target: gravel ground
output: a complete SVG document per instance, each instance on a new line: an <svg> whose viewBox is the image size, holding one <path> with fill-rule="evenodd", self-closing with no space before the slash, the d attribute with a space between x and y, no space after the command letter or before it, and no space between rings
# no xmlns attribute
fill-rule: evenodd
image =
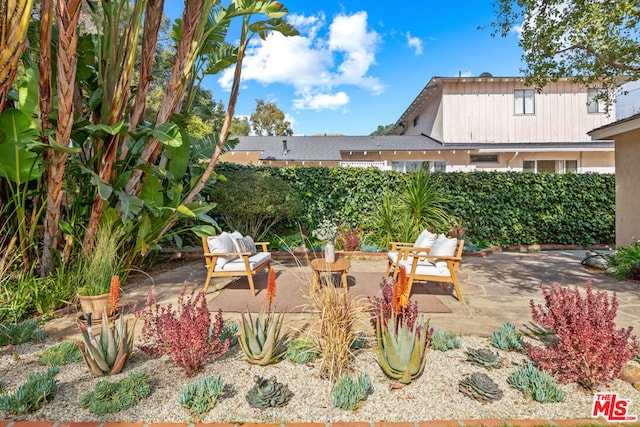
<svg viewBox="0 0 640 427"><path fill-rule="evenodd" d="M557 419L589 417L594 394L586 392L574 384L561 385L566 397L566 402L541 404L524 398L520 392L507 384L507 378L516 367L527 362L526 357L519 353L499 352L506 362L505 366L488 372L465 361L465 348L490 347L488 339L475 336L464 336L462 348L445 352L429 350L424 374L403 389L391 389L391 382L377 365L373 351L369 348L357 351L356 360L357 371L368 372L373 384L373 390L359 411L351 412L331 407L331 383L318 377L316 363L297 365L285 361L266 367L255 366L248 364L237 346L221 359L207 363L202 371L194 378L186 378L182 370L174 365L167 357L149 358L136 349L123 373L106 379L116 381L136 369L148 373L152 388L152 395L133 408L118 413L98 416L79 406L81 397L92 390L101 378L92 378L83 362L62 366L57 377L58 391L54 398L35 413L18 417L0 411L0 419L48 420L52 421L149 422L188 422L190 417L178 403L178 395L183 387L205 375L220 374L227 388L217 405L202 421L207 422L269 422L402 421L413 422L425 420L496 418L505 419ZM0 379L6 382L5 392L10 392L24 382L28 373L42 372L47 369L37 362L42 350L56 343L50 341L36 344L23 344L13 348L0 350ZM294 393L291 400L285 407L260 410L251 408L244 399L256 374L265 377L274 376ZM482 404L458 392L458 380L476 371L485 372L504 390L504 397L495 403ZM621 380L617 380L601 391L618 392L621 398L631 399L629 413L640 415L640 392Z"/></svg>

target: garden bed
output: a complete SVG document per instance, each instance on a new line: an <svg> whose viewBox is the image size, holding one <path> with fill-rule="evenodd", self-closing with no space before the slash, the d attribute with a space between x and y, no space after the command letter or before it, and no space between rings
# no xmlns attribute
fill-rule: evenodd
<svg viewBox="0 0 640 427"><path fill-rule="evenodd" d="M496 418L503 419L549 419L586 418L590 413L594 395L575 384L560 385L567 400L561 403L539 403L527 398L507 383L508 376L519 366L527 363L527 357L519 352L506 352L490 347L488 338L464 335L461 348L444 352L432 350L428 353L424 373L405 388L391 389L393 382L387 378L377 364L373 350L369 348L357 350L355 360L356 370L369 374L373 386L372 391L360 409L354 412L331 407L331 382L319 377L316 362L300 365L285 361L265 367L251 365L245 361L243 354L236 345L222 358L205 364L204 369L192 378L185 377L183 369L177 367L168 357L152 358L135 349L123 373L110 377L92 378L83 361L62 366L57 376L58 389L56 395L40 409L26 416L16 416L0 412L0 419L48 420L52 421L186 422L191 418L178 402L178 396L183 387L204 376L220 374L226 387L215 408L203 418L203 422L255 422L402 421L415 422L423 420ZM113 414L98 416L79 406L80 401L100 380L117 381L135 371L143 371L149 376L152 394L132 408ZM37 362L41 352L56 343L50 340L40 343L28 343L0 350L0 378L6 382L5 391L10 392L25 381L27 374L47 371ZM285 407L262 409L251 408L245 398L256 374L266 378L274 376L288 387L294 395ZM504 392L502 399L496 402L483 404L458 392L458 381L474 372L486 372ZM504 367L488 371L465 361L465 349L483 347L498 351L505 361ZM599 391L617 392L621 398L631 399L630 414L640 414L640 392L621 380L616 380Z"/></svg>

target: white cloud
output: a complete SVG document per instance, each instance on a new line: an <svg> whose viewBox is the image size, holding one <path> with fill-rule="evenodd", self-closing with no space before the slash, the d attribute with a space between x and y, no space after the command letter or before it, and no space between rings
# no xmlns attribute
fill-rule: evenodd
<svg viewBox="0 0 640 427"><path fill-rule="evenodd" d="M293 99L294 108L299 109L320 111L328 109L335 110L349 103L350 99L348 95L343 90L334 94L328 93L302 93L300 98Z"/></svg>
<svg viewBox="0 0 640 427"><path fill-rule="evenodd" d="M366 12L359 12L352 14L338 14L327 29L326 17L322 13L313 16L291 15L287 18L300 32L299 36L285 37L278 33L271 34L264 40L257 40L249 46L243 65L242 80L246 82L252 80L266 85L276 83L292 85L298 98L294 102L295 108L320 110L325 109L335 109L348 103L347 86L357 86L368 90L375 94L383 93L384 87L379 79L368 75L369 69L375 62L375 55L381 39L377 32L368 29ZM233 78L233 66L222 73L217 82L225 89L230 90ZM340 91L333 90L340 87Z"/></svg>
<svg viewBox="0 0 640 427"><path fill-rule="evenodd" d="M413 48L415 55L420 56L423 52L423 43L421 39L417 37L412 37L409 31L406 34L407 39L407 43L409 47Z"/></svg>

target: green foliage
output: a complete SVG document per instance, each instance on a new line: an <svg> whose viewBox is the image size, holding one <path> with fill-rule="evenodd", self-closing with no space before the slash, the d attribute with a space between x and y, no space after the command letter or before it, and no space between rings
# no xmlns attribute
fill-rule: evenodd
<svg viewBox="0 0 640 427"><path fill-rule="evenodd" d="M99 376L110 375L120 373L127 362L133 349L133 332L137 318L134 320L134 324L130 329L129 322L124 320L124 316L120 316L111 326L107 317L103 315L101 323L101 329L100 336L97 340L84 324L78 323L83 337L83 342L77 342L83 357L91 373L95 376Z"/></svg>
<svg viewBox="0 0 640 427"><path fill-rule="evenodd" d="M516 332L515 326L510 321L505 321L501 328L491 333L490 342L496 348L507 351L517 350L521 350L523 346L522 336Z"/></svg>
<svg viewBox="0 0 640 427"><path fill-rule="evenodd" d="M483 403L496 401L501 399L503 395L503 391L498 386L487 374L483 373L475 372L459 381L458 386L458 390L462 393Z"/></svg>
<svg viewBox="0 0 640 427"><path fill-rule="evenodd" d="M467 358L466 360L478 366L484 367L488 370L501 367L503 362L502 358L495 352L494 352L489 349L480 349L468 348L466 351Z"/></svg>
<svg viewBox="0 0 640 427"><path fill-rule="evenodd" d="M399 198L399 210L405 211L410 220L411 230L404 233L413 237L412 239L404 241L413 241L424 229L430 229L442 232L446 231L452 219L450 214L447 211L445 205L449 198L448 194L444 191L440 182L440 175L433 174L421 168L414 172L409 174L406 184L401 190Z"/></svg>
<svg viewBox="0 0 640 427"><path fill-rule="evenodd" d="M40 355L39 362L43 365L64 365L72 363L79 362L83 360L81 352L75 341L70 340L66 340L55 345L47 349Z"/></svg>
<svg viewBox="0 0 640 427"><path fill-rule="evenodd" d="M180 393L178 399L181 406L187 410L196 421L200 421L205 414L215 407L219 396L223 392L224 385L220 374L213 376L207 376L202 378L197 382L192 383L184 387Z"/></svg>
<svg viewBox="0 0 640 427"><path fill-rule="evenodd" d="M5 382L4 381L0 379L0 394L4 393L5 386Z"/></svg>
<svg viewBox="0 0 640 427"><path fill-rule="evenodd" d="M362 404L371 390L371 380L367 373L361 373L354 382L353 378L347 375L343 375L334 386L332 390L332 405L342 409L354 411L358 409Z"/></svg>
<svg viewBox="0 0 640 427"><path fill-rule="evenodd" d="M535 401L543 403L550 402L564 402L564 393L558 386L549 374L536 368L530 362L525 366L519 366L516 371L509 376L508 381L513 387L519 390L524 394L526 398L533 398Z"/></svg>
<svg viewBox="0 0 640 427"><path fill-rule="evenodd" d="M277 407L284 406L290 399L292 394L286 385L278 382L274 376L269 379L265 379L259 376L255 376L254 381L255 385L250 389L246 397L249 404L252 407L261 409L269 407Z"/></svg>
<svg viewBox="0 0 640 427"><path fill-rule="evenodd" d="M34 411L40 408L42 404L47 402L55 393L57 389L55 377L60 370L56 365L48 368L45 373L33 374L29 375L26 382L17 389L13 394L0 396L0 408L9 413L22 414L26 414Z"/></svg>
<svg viewBox="0 0 640 427"><path fill-rule="evenodd" d="M220 333L219 340L221 344L225 342L228 338L229 342L229 348L230 348L238 344L238 329L239 331L238 323L234 321L226 320ZM213 338L214 333L215 329L215 324L213 324L210 329L210 338L214 339Z"/></svg>
<svg viewBox="0 0 640 427"><path fill-rule="evenodd" d="M78 280L80 280L78 291L80 295L91 296L105 294L109 293L112 275L120 275L122 268L117 254L119 245L123 232L120 228L111 226L104 224L99 227L97 233L93 250L88 255L81 258L82 266L79 272Z"/></svg>
<svg viewBox="0 0 640 427"><path fill-rule="evenodd" d="M281 334L281 330L284 319L284 313L276 313L274 307L269 308L267 312L263 305L260 311L254 318L251 313L241 313L241 320L239 344L249 363L261 365L266 365L278 362L286 354L286 343L288 339L288 333Z"/></svg>
<svg viewBox="0 0 640 427"><path fill-rule="evenodd" d="M361 349L366 347L368 343L368 337L365 331L360 331L352 340L350 344L350 348L353 349Z"/></svg>
<svg viewBox="0 0 640 427"><path fill-rule="evenodd" d="M444 203L444 210L464 226L466 233L465 240L482 247L527 244L566 244L589 245L598 243L609 244L615 242L615 176L611 174L538 174L514 172L456 172L452 173L434 173L442 190L450 199ZM261 167L254 169L282 178L291 185L300 196L302 207L298 215L288 215L277 228L280 235L292 234L298 230L298 224L305 230L314 230L321 218L334 218L342 226L355 229L362 225L365 233L363 240L385 248L388 241L405 240L400 225L410 220L392 216L396 196L410 175L392 171L383 171L373 168L346 168L298 167L273 168ZM215 171L223 174L248 167L220 163ZM380 215L375 212L385 206L382 200L389 197L385 212Z"/></svg>
<svg viewBox="0 0 640 427"><path fill-rule="evenodd" d="M309 336L301 336L290 341L287 346L287 351L285 358L293 363L300 364L308 363L314 361L319 355L319 349L315 339Z"/></svg>
<svg viewBox="0 0 640 427"><path fill-rule="evenodd" d="M251 126L255 134L259 136L286 136L293 135L293 131L291 127L291 123L285 119L284 111L283 113L274 102L266 102L261 99L257 99L255 112L250 115Z"/></svg>
<svg viewBox="0 0 640 427"><path fill-rule="evenodd" d="M301 207L299 195L292 186L280 178L255 168L242 169L225 171L226 182L220 181L209 191L208 196L217 203L217 211L228 228L237 230L244 234L248 234L259 242L271 228L287 218L298 216Z"/></svg>
<svg viewBox="0 0 640 427"><path fill-rule="evenodd" d="M461 347L462 343L458 335L452 332L445 331L440 329L434 328L434 331L432 335L430 345L432 349L441 351L445 351Z"/></svg>
<svg viewBox="0 0 640 427"><path fill-rule="evenodd" d="M44 338L44 330L39 323L32 319L28 319L19 323L13 324L4 324L0 325L0 347L8 345L16 345L30 341L42 341Z"/></svg>
<svg viewBox="0 0 640 427"><path fill-rule="evenodd" d="M93 413L97 415L103 415L109 413L115 413L135 406L138 402L147 397L151 394L151 389L148 377L145 373L139 371L135 371L119 381L114 383L102 380L97 383L94 390L83 396L80 402L81 408L87 408Z"/></svg>
<svg viewBox="0 0 640 427"><path fill-rule="evenodd" d="M636 268L634 265L640 261L640 243L636 242L624 247L617 248L608 259L608 266L615 269L615 276L620 279L628 279L633 278L631 270ZM639 276L634 279L639 279Z"/></svg>

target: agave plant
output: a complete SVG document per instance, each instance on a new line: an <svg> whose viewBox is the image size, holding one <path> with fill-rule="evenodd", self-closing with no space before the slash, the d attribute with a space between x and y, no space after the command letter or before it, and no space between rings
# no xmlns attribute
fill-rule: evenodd
<svg viewBox="0 0 640 427"><path fill-rule="evenodd" d="M425 365L429 342L432 332L428 325L428 319L425 324L424 316L421 316L419 321L414 322L413 327L410 329L402 317L396 327L398 316L392 315L385 325L378 315L376 327L376 333L377 345L375 350L379 364L386 375L402 384L408 384L422 373Z"/></svg>
<svg viewBox="0 0 640 427"><path fill-rule="evenodd" d="M285 344L288 339L288 334L281 334L281 330L284 318L284 314L280 313L275 313L275 308L270 308L266 312L263 304L260 311L255 318L249 313L242 313L239 344L249 363L260 365L262 366L277 362L283 357L286 352L286 346Z"/></svg>
<svg viewBox="0 0 640 427"><path fill-rule="evenodd" d="M129 321L126 322L122 316L117 319L114 324L110 325L107 316L102 316L101 331L99 338L94 337L88 327L81 323L78 323L83 337L83 342L77 341L77 344L89 369L94 376L102 376L116 374L122 370L128 360L133 348L133 331L135 324L129 329ZM90 324L90 320L88 318L86 323Z"/></svg>

